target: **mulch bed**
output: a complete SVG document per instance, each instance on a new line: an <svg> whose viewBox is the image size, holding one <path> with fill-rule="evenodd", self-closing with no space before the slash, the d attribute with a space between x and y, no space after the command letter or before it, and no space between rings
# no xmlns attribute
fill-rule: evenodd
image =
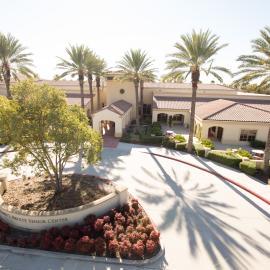
<svg viewBox="0 0 270 270"><path fill-rule="evenodd" d="M50 179L43 176L39 177L33 177L25 179L9 181L7 184L7 191L3 194L3 199L5 203L21 209L27 210L44 211L61 210L75 207L89 203L102 197L109 194L108 189L104 190L103 186L105 182L94 176L73 174L74 175L67 175L63 177L63 192L56 194L55 191L55 182ZM114 189L111 185L111 192ZM110 186L107 182L106 185Z"/></svg>

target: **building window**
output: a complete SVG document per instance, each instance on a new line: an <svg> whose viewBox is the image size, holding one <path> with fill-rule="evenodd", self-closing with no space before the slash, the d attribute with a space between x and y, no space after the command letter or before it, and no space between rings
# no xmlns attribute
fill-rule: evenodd
<svg viewBox="0 0 270 270"><path fill-rule="evenodd" d="M256 137L257 130L241 130L240 137L240 141L254 141Z"/></svg>

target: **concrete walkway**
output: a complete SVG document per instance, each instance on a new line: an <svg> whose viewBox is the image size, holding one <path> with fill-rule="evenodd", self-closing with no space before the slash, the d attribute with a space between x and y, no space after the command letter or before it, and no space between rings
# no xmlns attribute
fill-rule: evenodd
<svg viewBox="0 0 270 270"><path fill-rule="evenodd" d="M270 223L270 210L269 206L253 196L214 176L202 171L174 161L146 154L145 153L158 153L180 158L218 172L242 183L255 190L270 199L270 187L249 177L242 173L204 159L192 156L188 154L162 148L148 147L119 143L116 149L105 148L103 152L103 160L96 166L86 167L81 170L78 165L82 161L77 159L70 163L66 172L80 172L93 174L108 178L128 186L131 193L140 200L143 206L161 231L162 239L165 246L165 257L155 264L140 268L101 264L96 264L70 260L63 261L51 258L22 256L5 252L0 254L0 269L54 270L83 269L97 270L144 269L170 269L174 270L183 269L249 269L264 270L269 268L270 262L270 233L269 229Z"/></svg>

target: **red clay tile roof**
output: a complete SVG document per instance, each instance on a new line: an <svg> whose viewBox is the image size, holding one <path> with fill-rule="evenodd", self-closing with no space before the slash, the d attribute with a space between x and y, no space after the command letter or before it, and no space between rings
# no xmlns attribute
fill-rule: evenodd
<svg viewBox="0 0 270 270"><path fill-rule="evenodd" d="M145 82L144 84L144 88L152 88L179 89L191 89L191 83L171 83L153 82ZM233 91L237 91L237 89L231 88L218 84L198 84L198 89L201 90L218 90Z"/></svg>
<svg viewBox="0 0 270 270"><path fill-rule="evenodd" d="M208 103L203 105L196 108L196 116L204 120L226 121L249 122L255 122L270 123L270 112L259 108L252 105L245 104L227 100L220 99Z"/></svg>
<svg viewBox="0 0 270 270"><path fill-rule="evenodd" d="M119 100L103 108L96 112L94 113L97 113L104 110L109 110L120 115L124 115L132 106L132 104L123 100Z"/></svg>
<svg viewBox="0 0 270 270"><path fill-rule="evenodd" d="M81 97L80 93L66 93L67 104L68 103L70 105L79 105L80 107L81 103ZM87 105L90 101L91 97L90 99L90 94L84 94L84 104Z"/></svg>

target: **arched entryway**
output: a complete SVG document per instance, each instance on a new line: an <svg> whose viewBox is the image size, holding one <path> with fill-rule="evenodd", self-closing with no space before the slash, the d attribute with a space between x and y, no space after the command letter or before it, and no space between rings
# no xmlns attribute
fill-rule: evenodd
<svg viewBox="0 0 270 270"><path fill-rule="evenodd" d="M102 120L100 123L100 128L102 136L109 136L114 137L115 133L115 122L108 120Z"/></svg>
<svg viewBox="0 0 270 270"><path fill-rule="evenodd" d="M214 140L220 141L221 143L223 134L223 129L222 127L214 126L212 128L211 126L208 130L208 138Z"/></svg>
<svg viewBox="0 0 270 270"><path fill-rule="evenodd" d="M159 113L157 116L157 121L163 123L167 123L168 119L168 114L164 113Z"/></svg>
<svg viewBox="0 0 270 270"><path fill-rule="evenodd" d="M184 115L182 114L176 114L172 116L172 125L182 125L180 126L184 125Z"/></svg>

